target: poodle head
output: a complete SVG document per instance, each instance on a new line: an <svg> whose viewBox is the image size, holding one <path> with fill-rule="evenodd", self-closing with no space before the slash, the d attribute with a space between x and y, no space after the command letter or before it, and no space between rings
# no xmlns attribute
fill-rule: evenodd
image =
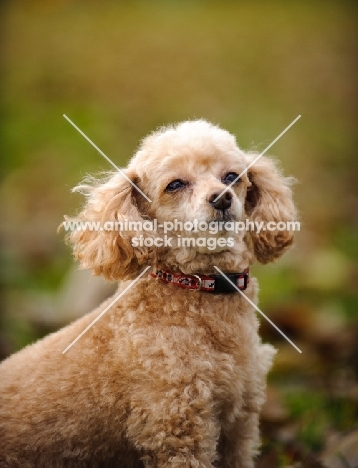
<svg viewBox="0 0 358 468"><path fill-rule="evenodd" d="M97 222L98 229L73 230L68 237L83 268L92 268L95 274L101 274L111 280L134 278L148 264L189 273L213 273L215 265L226 271L239 271L256 260L266 263L279 257L292 243L292 232L288 231L243 229L246 220L263 223L295 220L295 212L288 180L283 177L272 160L262 156L247 170L255 155L245 153L238 148L234 136L219 127L202 120L181 123L175 126L162 128L145 138L126 169L112 174L104 181L81 185L76 189L86 193L87 202L83 210L73 222ZM155 230L142 230L145 222L151 222Z"/></svg>

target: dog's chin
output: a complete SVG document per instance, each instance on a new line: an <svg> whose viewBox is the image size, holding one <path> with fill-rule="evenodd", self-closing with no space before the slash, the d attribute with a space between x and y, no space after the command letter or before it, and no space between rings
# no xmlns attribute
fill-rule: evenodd
<svg viewBox="0 0 358 468"><path fill-rule="evenodd" d="M226 247L221 247L211 250L207 248L184 248L169 249L158 256L157 263L157 267L161 269L166 269L176 271L180 271L187 274L213 274L218 272L214 269L214 265L225 271L243 271L252 261L252 256L249 251L245 247L245 240L235 240L234 247L230 248Z"/></svg>
<svg viewBox="0 0 358 468"><path fill-rule="evenodd" d="M165 248L157 250L157 267L161 269L166 269L191 274L200 274L215 273L214 264L224 271L243 271L253 260L252 255L247 247L244 234L225 233L220 233L204 236L197 233L195 240L190 246L176 245L171 248ZM201 236L201 241L198 240ZM215 240L209 240L210 238Z"/></svg>
<svg viewBox="0 0 358 468"><path fill-rule="evenodd" d="M220 247L217 243L213 244L212 244L204 246L196 246L195 249L196 253L199 254L209 255L216 254L223 252L227 252L231 251L231 247L227 245L221 246ZM216 238L212 238L215 240L216 242Z"/></svg>

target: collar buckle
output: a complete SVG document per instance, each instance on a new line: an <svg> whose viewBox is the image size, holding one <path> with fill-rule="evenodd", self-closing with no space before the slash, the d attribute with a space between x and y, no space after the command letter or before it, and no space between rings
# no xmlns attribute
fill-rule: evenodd
<svg viewBox="0 0 358 468"><path fill-rule="evenodd" d="M201 277L198 275L191 275L196 278L197 278L198 282L198 289L199 291L202 290L203 285L203 281Z"/></svg>

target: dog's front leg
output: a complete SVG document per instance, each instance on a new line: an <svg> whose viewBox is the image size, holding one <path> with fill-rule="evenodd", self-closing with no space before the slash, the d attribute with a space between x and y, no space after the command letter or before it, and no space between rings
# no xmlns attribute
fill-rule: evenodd
<svg viewBox="0 0 358 468"><path fill-rule="evenodd" d="M160 391L159 387L156 391L145 392L143 389L140 396L136 390L131 403L131 412L128 420L127 431L127 436L136 449L145 454L142 459L146 467L162 468L167 467L183 467L207 468L214 467L214 463L217 458L217 447L219 435L219 425L214 415L209 391L203 393L204 382L196 382L180 389L174 385L174 389Z"/></svg>
<svg viewBox="0 0 358 468"><path fill-rule="evenodd" d="M243 396L243 404L240 409L236 420L232 426L221 434L219 448L221 464L220 468L254 468L254 457L257 456L260 443L259 430L259 416L262 405L265 401L266 375L270 367L275 350L272 346L265 344L258 347L255 357L255 365L252 365L252 369L256 369L256 372L251 374L251 378L246 384L246 390Z"/></svg>
<svg viewBox="0 0 358 468"><path fill-rule="evenodd" d="M254 459L258 452L259 444L259 416L257 412L253 411L254 412L243 412L234 424L229 432L222 432L219 445L220 461L220 468L254 468Z"/></svg>

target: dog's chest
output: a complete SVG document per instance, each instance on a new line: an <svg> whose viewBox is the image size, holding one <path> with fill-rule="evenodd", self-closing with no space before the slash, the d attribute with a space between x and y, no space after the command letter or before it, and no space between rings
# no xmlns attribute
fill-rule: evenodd
<svg viewBox="0 0 358 468"><path fill-rule="evenodd" d="M131 345L131 358L134 365L138 365L142 370L161 380L165 380L170 385L190 384L194 379L200 379L216 394L236 395L240 390L240 382L246 379L245 371L250 355L250 348L249 337L256 334L256 322L247 314L243 314L226 301L219 304L217 309L211 304L209 309L207 302L192 301L186 304L174 297L162 304L162 308L150 317L144 310L137 310L132 319L127 338Z"/></svg>
<svg viewBox="0 0 358 468"><path fill-rule="evenodd" d="M120 358L127 362L130 373L139 382L146 382L146 385L160 385L164 394L176 388L180 394L196 394L195 386L199 386L208 397L207 404L216 406L221 414L232 412L229 408L238 407L241 403L244 390L250 377L248 369L252 368L258 341L256 317L245 301L240 301L240 297L230 295L221 297L193 292L188 293L167 285L156 284L148 289L145 300L133 301L122 316L120 330L127 330L119 339L121 343Z"/></svg>

